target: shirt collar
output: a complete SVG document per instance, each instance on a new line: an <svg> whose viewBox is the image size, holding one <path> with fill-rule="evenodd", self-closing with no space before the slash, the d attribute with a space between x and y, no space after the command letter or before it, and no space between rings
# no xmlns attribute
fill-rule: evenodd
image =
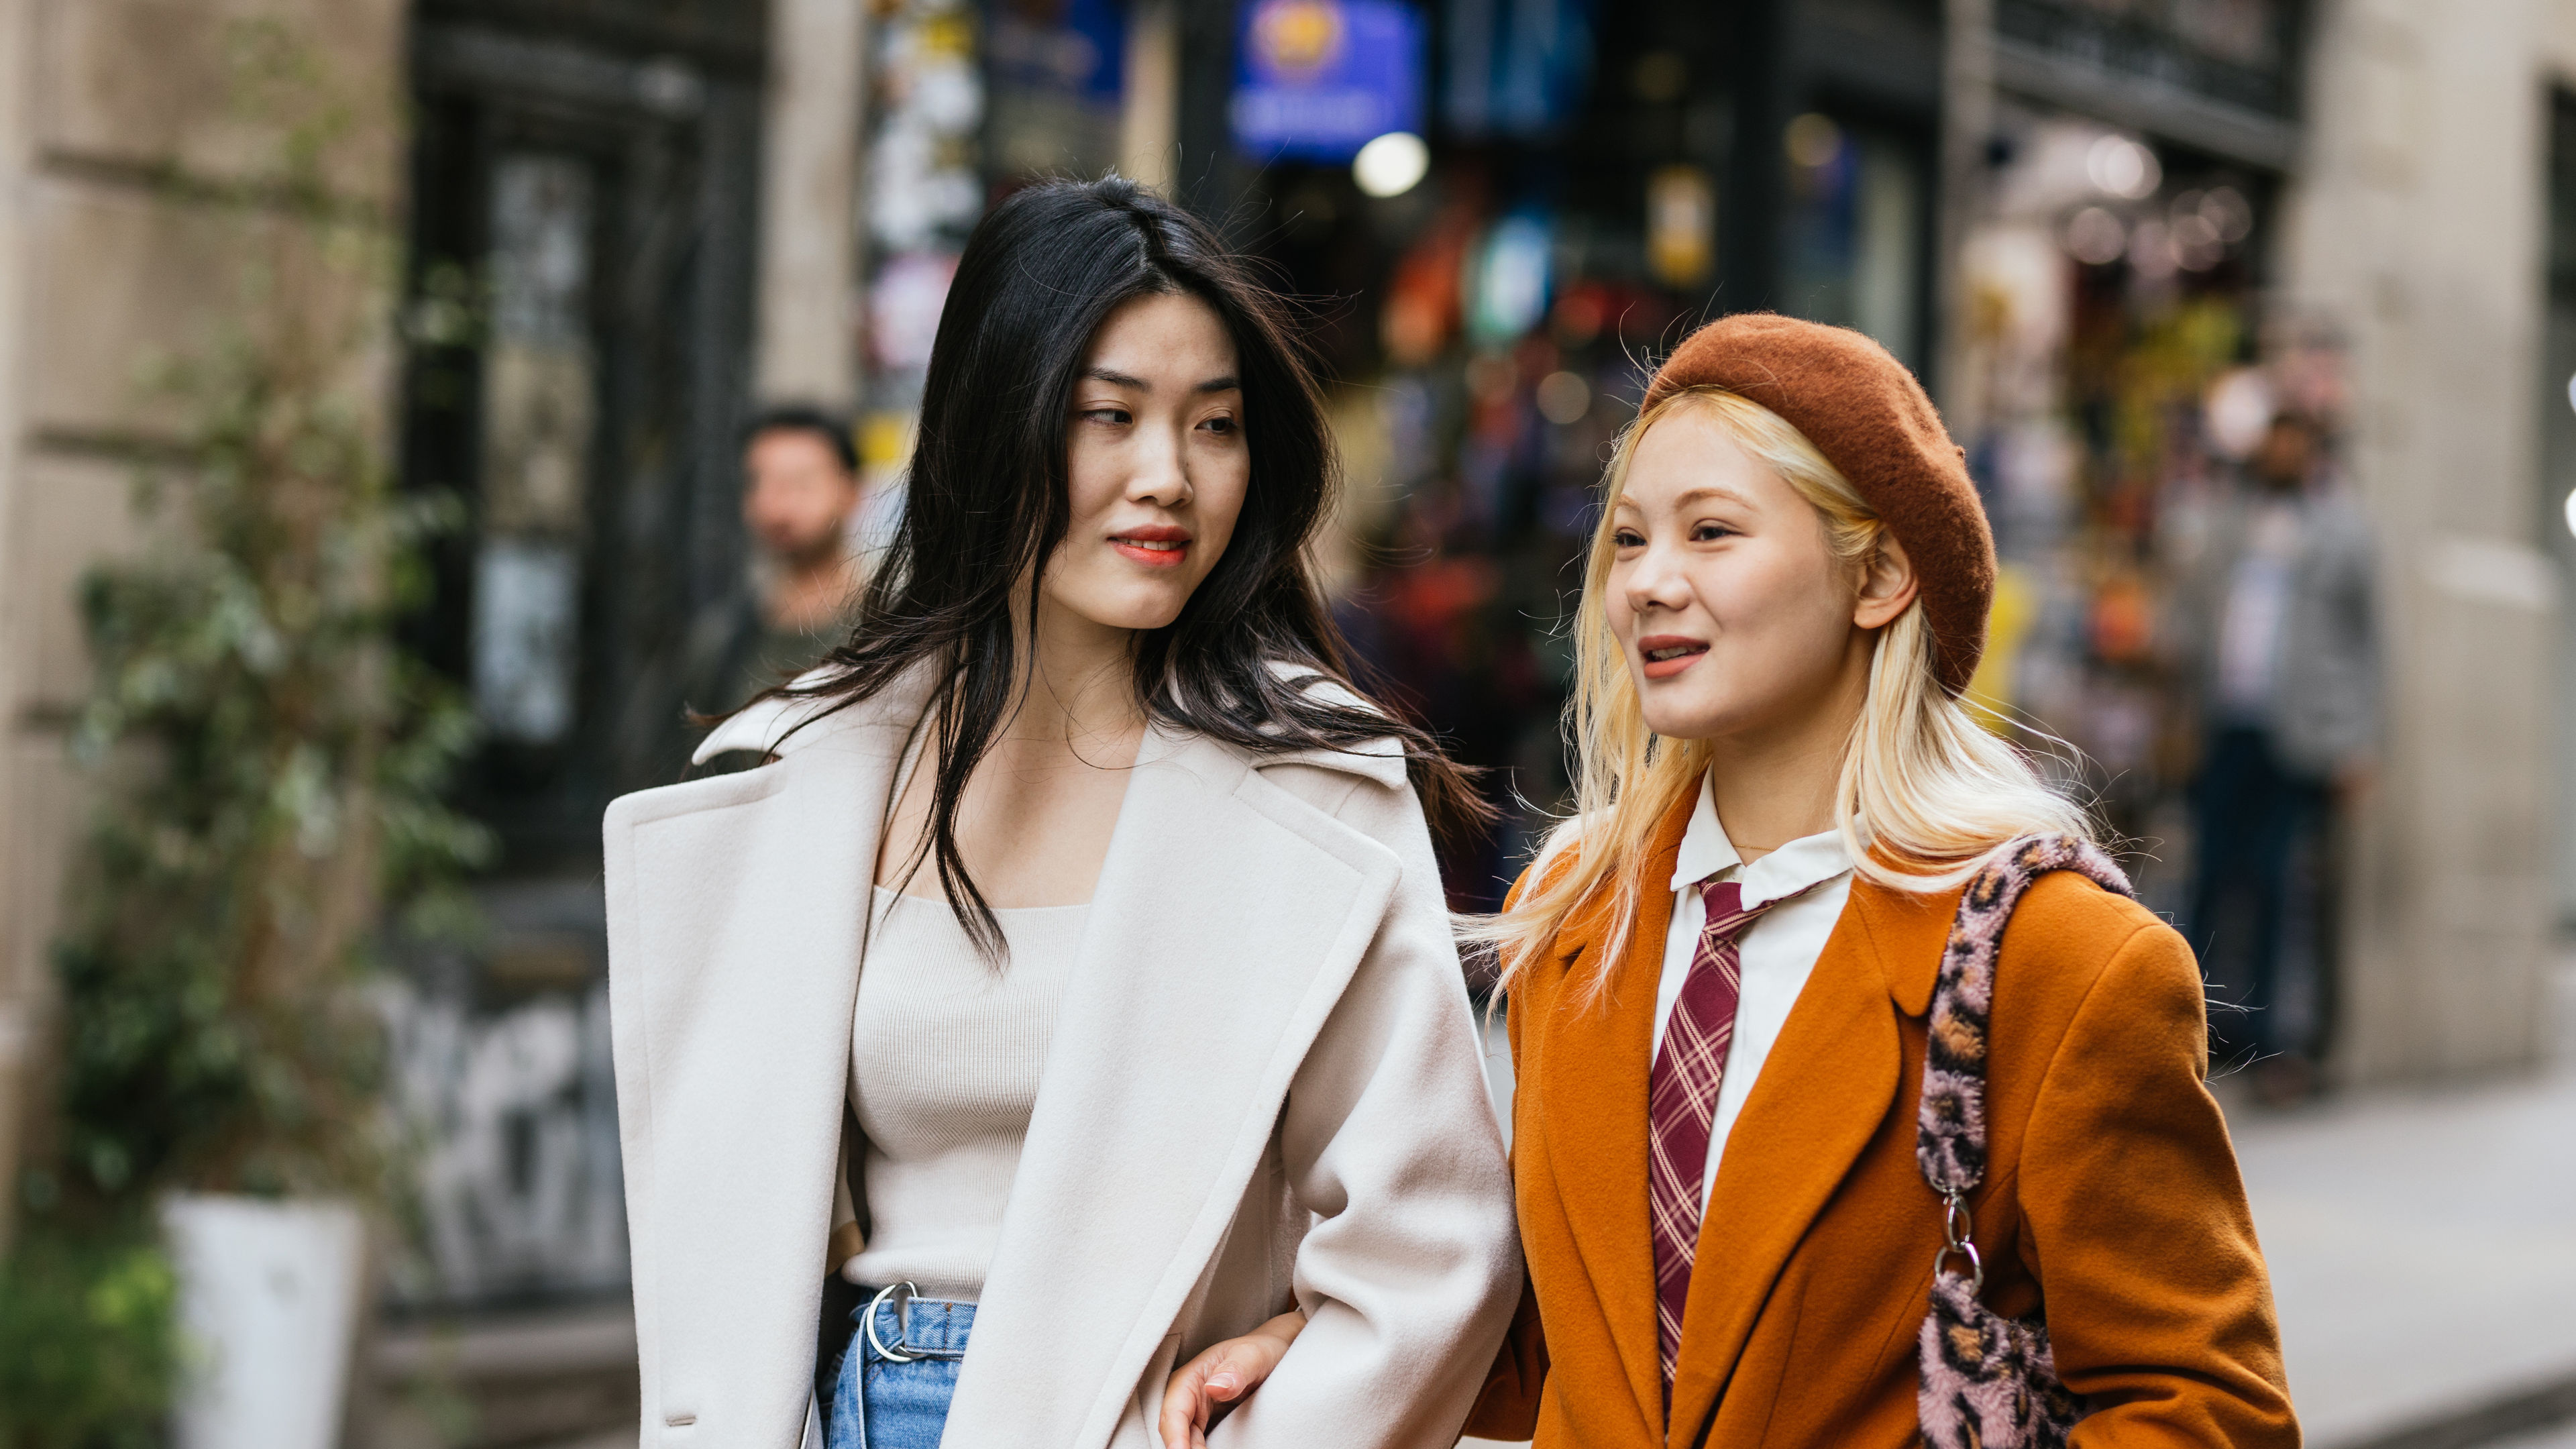
<svg viewBox="0 0 2576 1449"><path fill-rule="evenodd" d="M1720 824L1715 810L1712 787L1704 776L1695 807L1680 844L1670 888L1678 891L1713 876L1737 869L1744 907L1757 907L1807 889L1852 869L1852 860L1842 832L1836 829L1792 840L1746 867Z"/></svg>

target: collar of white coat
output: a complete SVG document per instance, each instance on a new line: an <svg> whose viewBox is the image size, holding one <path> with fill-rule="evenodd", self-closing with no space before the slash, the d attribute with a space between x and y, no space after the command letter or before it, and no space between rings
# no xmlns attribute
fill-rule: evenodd
<svg viewBox="0 0 2576 1449"><path fill-rule="evenodd" d="M921 718L930 694L931 668L927 663L916 666L878 694L837 708L827 698L764 697L720 722L693 750L692 763L703 764L719 754L744 750L784 756L812 741L848 729L911 729ZM1299 763L1339 770L1394 788L1404 787L1409 776L1403 742L1388 735L1341 749L1303 749L1257 754L1239 750L1255 768ZM1326 700L1375 712L1377 706L1338 683L1295 664L1275 662L1270 667L1283 678L1304 678L1307 688ZM827 666L798 677L789 688L813 688L831 679Z"/></svg>
<svg viewBox="0 0 2576 1449"><path fill-rule="evenodd" d="M1744 906L1752 909L1797 893L1851 870L1854 865L1842 831L1835 829L1789 841L1743 869L1738 881ZM1678 891L1743 863L1715 813L1712 784L1704 776L1696 805L1680 845L1670 888Z"/></svg>

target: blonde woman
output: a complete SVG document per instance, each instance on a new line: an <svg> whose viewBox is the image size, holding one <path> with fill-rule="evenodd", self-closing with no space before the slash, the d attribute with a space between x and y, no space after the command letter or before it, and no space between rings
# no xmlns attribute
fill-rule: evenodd
<svg viewBox="0 0 2576 1449"><path fill-rule="evenodd" d="M1912 375L1858 333L1752 314L1703 328L1662 367L1612 463L1578 626L1580 808L1488 929L1504 956L1515 1069L1515 1181L1530 1291L1468 1432L1553 1446L1904 1446L1916 1443L2296 1445L2269 1291L2223 1118L2207 1090L2202 985L2183 939L2131 900L2073 807L1959 703L1981 650L1994 565L1989 531L1959 455ZM1285 1330L1213 1348L1175 1377L1163 1432L1175 1444L1261 1380Z"/></svg>

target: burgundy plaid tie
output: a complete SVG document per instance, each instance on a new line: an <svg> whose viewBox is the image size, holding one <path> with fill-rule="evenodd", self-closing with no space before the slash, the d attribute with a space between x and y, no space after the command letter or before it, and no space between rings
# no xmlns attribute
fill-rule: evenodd
<svg viewBox="0 0 2576 1449"><path fill-rule="evenodd" d="M1649 1209L1657 1279L1659 1343L1663 1384L1668 1404L1676 1369L1685 1307L1702 1218L1704 1177L1713 1120L1731 1042L1740 995L1740 934L1777 900L1745 910L1739 884L1712 882L1701 885L1706 921L1681 992L1670 1014L1650 1077Z"/></svg>

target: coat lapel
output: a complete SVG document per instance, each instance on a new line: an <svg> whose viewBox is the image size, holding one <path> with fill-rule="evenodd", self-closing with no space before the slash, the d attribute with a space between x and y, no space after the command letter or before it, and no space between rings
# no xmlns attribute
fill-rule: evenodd
<svg viewBox="0 0 2576 1449"><path fill-rule="evenodd" d="M813 722L769 767L628 795L610 806L604 829L612 969L610 1002L650 1443L671 1423L708 1423L736 1442L792 1442L810 1391L809 1362L851 1035L859 940L886 794L920 691L893 690L876 702ZM781 1294L778 1284L808 1285L803 1294ZM748 747L777 745L775 731Z"/></svg>
<svg viewBox="0 0 2576 1449"><path fill-rule="evenodd" d="M1150 734L1126 793L1062 1011L943 1439L946 1445L1045 1444L1084 1449L1106 1443L1220 1243L1264 1151L1293 1076L1373 938L1402 872L1395 856L1261 778L1242 758L1207 740Z"/></svg>
<svg viewBox="0 0 2576 1449"><path fill-rule="evenodd" d="M1578 928L1559 938L1560 948L1581 952L1552 997L1541 1050L1550 1087L1537 1095L1544 1104L1548 1156L1563 1208L1646 1424L1660 1424L1663 1414L1655 1308L1655 1275L1647 1199L1648 1129L1653 1016L1673 904L1668 882L1696 797L1688 794L1661 824L1643 868L1639 905L1629 940L1599 999L1590 998L1587 988L1610 929L1605 910L1588 913Z"/></svg>
<svg viewBox="0 0 2576 1449"><path fill-rule="evenodd" d="M1902 1013L1912 1018L1927 1015L1947 941L1962 892L1960 888L1920 894L1874 886L1856 881L1850 909L1859 915L1880 964L1888 994Z"/></svg>
<svg viewBox="0 0 2576 1449"><path fill-rule="evenodd" d="M1684 1449L1700 1440L1781 1270L1846 1173L1878 1132L1899 1092L1902 1055L1896 1017L1919 974L1926 999L1942 948L1947 911L1864 880L1855 880L1846 906L1732 1130L1705 1213L1686 1309L1668 1444Z"/></svg>

